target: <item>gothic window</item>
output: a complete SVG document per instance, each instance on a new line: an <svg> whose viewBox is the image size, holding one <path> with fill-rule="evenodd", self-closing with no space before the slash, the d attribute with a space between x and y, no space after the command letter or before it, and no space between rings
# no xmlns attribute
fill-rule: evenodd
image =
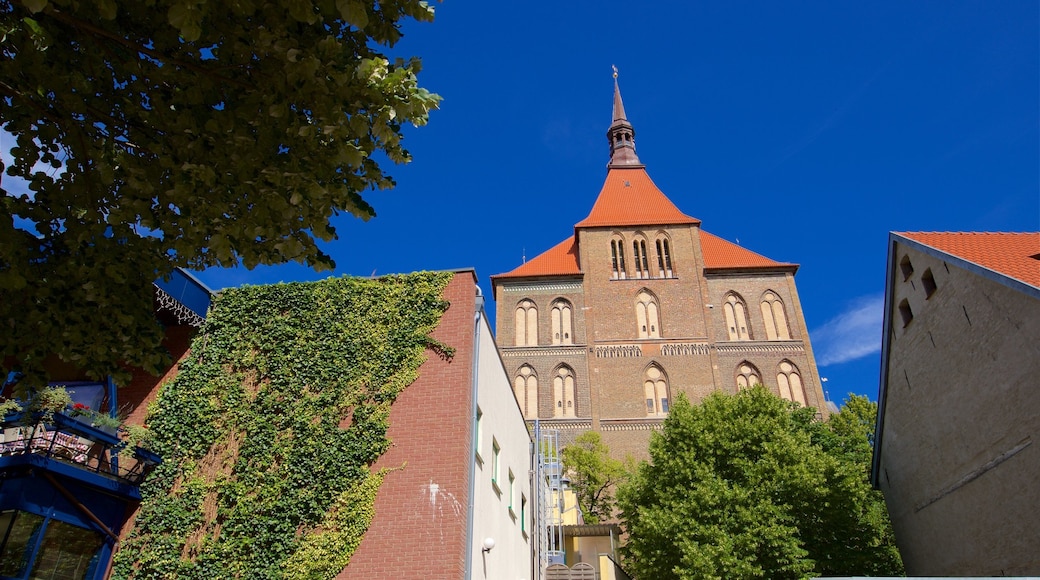
<svg viewBox="0 0 1040 580"><path fill-rule="evenodd" d="M576 392L575 377L573 371L568 367L564 365L559 367L553 380L554 406L554 417L576 417Z"/></svg>
<svg viewBox="0 0 1040 580"><path fill-rule="evenodd" d="M731 292L727 296L723 306L724 314L729 340L733 341L742 340L750 340L750 336L747 322L746 307L743 300L737 295Z"/></svg>
<svg viewBox="0 0 1040 580"><path fill-rule="evenodd" d="M525 419L533 419L538 418L538 378L533 368L529 365L524 364L517 372L514 382L514 390L515 396L523 412Z"/></svg>
<svg viewBox="0 0 1040 580"><path fill-rule="evenodd" d="M531 300L525 299L518 303L515 313L515 346L536 346L538 343L538 319L537 307Z"/></svg>
<svg viewBox="0 0 1040 580"><path fill-rule="evenodd" d="M738 391L748 388L761 383L761 375L756 367L748 361L744 361L737 366L736 373L736 382Z"/></svg>
<svg viewBox="0 0 1040 580"><path fill-rule="evenodd" d="M670 398L667 377L661 368L655 364L651 364L646 370L644 374L644 394L648 416L663 416L668 414L670 403Z"/></svg>
<svg viewBox="0 0 1040 580"><path fill-rule="evenodd" d="M789 360L784 360L778 365L777 379L781 397L787 400L791 400L796 402L803 406L806 406L806 399L804 390L798 369Z"/></svg>
<svg viewBox="0 0 1040 580"><path fill-rule="evenodd" d="M612 279L626 279L625 252L624 240L619 235L615 235L611 242L611 251Z"/></svg>
<svg viewBox="0 0 1040 580"><path fill-rule="evenodd" d="M777 295L771 291L767 291L763 296L761 306L761 310L766 328L767 340L790 340L790 334L784 307L783 303Z"/></svg>
<svg viewBox="0 0 1040 580"><path fill-rule="evenodd" d="M650 278L649 271L649 261L647 253L646 241L643 239L633 240L633 249L636 274L636 278Z"/></svg>
<svg viewBox="0 0 1040 580"><path fill-rule="evenodd" d="M638 338L660 338L659 309L657 299L648 290L642 289L637 296L636 310Z"/></svg>
<svg viewBox="0 0 1040 580"><path fill-rule="evenodd" d="M566 345L573 344L572 331L572 307L570 302L561 299L553 303L551 313L551 322L552 344L562 344Z"/></svg>
<svg viewBox="0 0 1040 580"><path fill-rule="evenodd" d="M656 241L657 261L659 277L665 278L669 278L673 277L669 241L666 237L659 237Z"/></svg>

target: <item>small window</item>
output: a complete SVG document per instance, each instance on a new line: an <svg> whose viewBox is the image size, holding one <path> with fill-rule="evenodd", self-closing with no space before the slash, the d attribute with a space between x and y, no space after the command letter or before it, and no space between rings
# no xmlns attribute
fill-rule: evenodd
<svg viewBox="0 0 1040 580"><path fill-rule="evenodd" d="M510 515L515 519L516 515L514 510L515 498L515 477L511 469L508 472L508 490L509 494L508 499L508 510Z"/></svg>
<svg viewBox="0 0 1040 580"><path fill-rule="evenodd" d="M492 467L491 471L492 479L491 478L492 485L496 492L501 493L501 490L498 484L500 476L500 447L496 439L493 438L492 447Z"/></svg>
<svg viewBox="0 0 1040 580"><path fill-rule="evenodd" d="M929 298L933 295L937 288L934 277L930 268L927 268L922 275L922 283L926 293L926 298Z"/></svg>
<svg viewBox="0 0 1040 580"><path fill-rule="evenodd" d="M475 436L476 458L481 464L483 461L481 454L482 440L482 410L477 406L475 425Z"/></svg>
<svg viewBox="0 0 1040 580"><path fill-rule="evenodd" d="M521 493L520 500L520 513L519 515L520 519L521 531L526 537L526 513L527 499L525 495Z"/></svg>
<svg viewBox="0 0 1040 580"><path fill-rule="evenodd" d="M913 318L913 314L907 299L903 299L898 305L898 309L902 319L904 329L911 322Z"/></svg>
<svg viewBox="0 0 1040 580"><path fill-rule="evenodd" d="M908 256L904 255L899 264L901 271L903 275L904 281L908 280L914 271L912 264Z"/></svg>

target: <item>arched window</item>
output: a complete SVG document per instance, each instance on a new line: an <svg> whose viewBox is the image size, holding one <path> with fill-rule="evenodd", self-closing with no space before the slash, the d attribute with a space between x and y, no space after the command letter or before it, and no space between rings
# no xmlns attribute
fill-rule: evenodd
<svg viewBox="0 0 1040 580"><path fill-rule="evenodd" d="M656 338L660 337L660 333L659 312L657 299L648 290L642 289L637 296L636 310L638 338Z"/></svg>
<svg viewBox="0 0 1040 580"><path fill-rule="evenodd" d="M626 279L625 252L624 239L619 235L615 234L611 241L611 262L612 270L611 279Z"/></svg>
<svg viewBox="0 0 1040 580"><path fill-rule="evenodd" d="M736 373L736 382L738 391L748 388L761 383L761 374L754 365L747 361L744 361L737 366Z"/></svg>
<svg viewBox="0 0 1040 580"><path fill-rule="evenodd" d="M733 341L740 340L750 340L750 336L747 322L746 307L743 300L737 295L731 292L727 296L723 306L724 314L729 340Z"/></svg>
<svg viewBox="0 0 1040 580"><path fill-rule="evenodd" d="M566 345L573 344L572 331L572 307L570 302L561 299L553 303L551 311L551 322L552 344L562 344Z"/></svg>
<svg viewBox="0 0 1040 580"><path fill-rule="evenodd" d="M671 255L669 241L666 237L661 236L656 240L657 260L658 269L659 273L659 277L665 278L669 278L673 277Z"/></svg>
<svg viewBox="0 0 1040 580"><path fill-rule="evenodd" d="M524 364L517 372L514 382L514 392L517 400L523 412L525 419L533 419L538 418L538 381L537 376L533 368L529 365Z"/></svg>
<svg viewBox="0 0 1040 580"><path fill-rule="evenodd" d="M636 278L650 278L649 269L649 259L647 253L647 248L646 241L641 238L633 241L634 264L636 271Z"/></svg>
<svg viewBox="0 0 1040 580"><path fill-rule="evenodd" d="M790 334L784 307L783 303L777 295L771 291L767 291L763 296L761 304L761 310L766 328L767 340L790 340Z"/></svg>
<svg viewBox="0 0 1040 580"><path fill-rule="evenodd" d="M778 366L777 379L781 397L787 400L791 400L796 402L803 406L806 406L806 398L804 389L800 375L796 366L788 360L783 360Z"/></svg>
<svg viewBox="0 0 1040 580"><path fill-rule="evenodd" d="M564 365L557 368L553 381L554 405L554 417L576 417L576 392L575 377L572 369Z"/></svg>
<svg viewBox="0 0 1040 580"><path fill-rule="evenodd" d="M536 346L538 343L538 335L537 306L531 300L525 299L519 302L515 311L515 346Z"/></svg>
<svg viewBox="0 0 1040 580"><path fill-rule="evenodd" d="M668 414L670 402L670 398L667 377L662 369L657 364L652 364L644 371L644 391L647 413L648 416L663 416Z"/></svg>

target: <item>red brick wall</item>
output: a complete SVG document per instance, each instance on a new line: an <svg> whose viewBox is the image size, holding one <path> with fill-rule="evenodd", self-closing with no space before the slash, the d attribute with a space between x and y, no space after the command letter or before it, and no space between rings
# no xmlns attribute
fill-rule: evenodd
<svg viewBox="0 0 1040 580"><path fill-rule="evenodd" d="M143 424L147 413L147 405L156 398L161 385L175 376L179 367L179 362L187 355L191 340L198 329L190 326L176 326L167 328L163 345L170 353L175 363L161 376L157 377L139 368L132 369L132 378L129 384L120 386L117 392L117 397L119 409L126 414L126 422L133 424Z"/></svg>
<svg viewBox="0 0 1040 580"><path fill-rule="evenodd" d="M337 577L343 579L419 578L438 580L464 578L471 456L471 387L476 281L472 272L458 272L444 293L451 305L432 336L456 349L455 356L446 362L429 350L417 381L405 389L392 406L389 432L393 447L375 464L374 469L390 468L377 495L374 521L347 568Z"/></svg>

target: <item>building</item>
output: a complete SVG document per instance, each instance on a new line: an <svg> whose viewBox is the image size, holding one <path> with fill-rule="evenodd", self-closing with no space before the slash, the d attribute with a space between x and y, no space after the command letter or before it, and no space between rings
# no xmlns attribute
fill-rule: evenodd
<svg viewBox="0 0 1040 580"><path fill-rule="evenodd" d="M795 285L796 264L772 260L700 229L701 221L680 211L651 180L636 154L634 126L628 121L615 79L612 123L608 131L610 158L605 182L587 217L574 225L574 235L511 271L492 277L499 349L527 421L540 420L544 427L560 429L566 442L584 430L598 430L616 455L645 455L650 432L659 427L675 394L682 392L694 402L716 390L731 392L760 382L780 396L824 411L824 397Z"/></svg>
<svg viewBox="0 0 1040 580"><path fill-rule="evenodd" d="M388 473L378 491L373 522L340 579L419 577L435 580L462 579L534 578L532 490L529 474L532 468L531 439L502 366L473 270L459 270L443 294L451 304L432 337L456 349L451 360L431 355L420 369L419 378L400 394L391 409L389 433L394 446L375 463L375 468L405 467Z"/></svg>
<svg viewBox="0 0 1040 580"><path fill-rule="evenodd" d="M1040 233L892 233L889 238L879 408L871 480L885 495L899 549L909 575L946 576L1040 576L1040 523L1035 516L1040 510L1040 453L1032 438L1040 438L1040 398L1037 391L1040 357Z"/></svg>
<svg viewBox="0 0 1040 580"><path fill-rule="evenodd" d="M140 484L161 458L143 449L123 448L113 427L103 427L93 414L77 416L73 408L52 409L51 417L32 412L32 404L23 401L23 411L0 416L4 425L0 445L0 578L71 578L95 580L105 578L121 531L141 499ZM114 421L119 410L128 414L127 422L140 424L147 404L163 381L177 373L173 364L161 378L133 368L130 384L117 386L111 377L91 381L81 370L54 357L47 363L52 388L64 390L78 408L91 410ZM154 283L156 317L165 329L164 345L177 361L186 352L190 340L205 318L212 293L188 272L178 269L166 280L159 280ZM3 397L12 398L18 393L18 373L11 373L4 385ZM17 361L10 359L5 366L16 366Z"/></svg>

